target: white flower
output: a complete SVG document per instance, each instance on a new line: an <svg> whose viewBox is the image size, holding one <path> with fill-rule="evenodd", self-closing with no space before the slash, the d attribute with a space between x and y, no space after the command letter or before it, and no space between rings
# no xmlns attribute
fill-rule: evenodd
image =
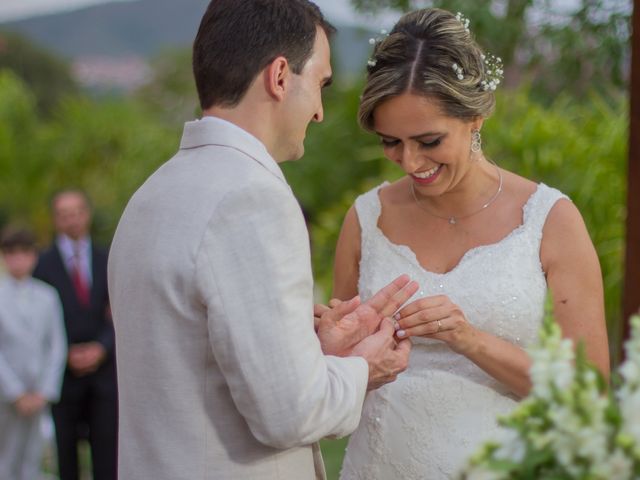
<svg viewBox="0 0 640 480"><path fill-rule="evenodd" d="M640 380L640 365L632 362L626 362L622 364L619 370L621 374L627 382L638 383Z"/></svg>
<svg viewBox="0 0 640 480"><path fill-rule="evenodd" d="M640 469L640 316L632 320L632 338L627 344L627 360L619 370L624 383L612 397L601 391L599 375L580 355L576 361L571 342L563 339L558 326L546 319L540 337L540 344L530 350L532 390L528 398L522 401L519 407L502 421L509 432L491 444L487 444L472 461L464 472L467 478L474 480L528 478L540 471L563 471L561 478L568 480L636 480ZM495 82L486 81L488 88Z"/></svg>
<svg viewBox="0 0 640 480"><path fill-rule="evenodd" d="M504 431L500 439L501 443L500 447L494 452L495 458L503 460L508 460L519 463L523 460L526 452L526 446L520 436L519 432L512 429Z"/></svg>
<svg viewBox="0 0 640 480"><path fill-rule="evenodd" d="M530 349L529 353L533 362L530 372L531 379L533 384L533 394L544 399L549 399L552 391L552 386L561 391L565 390L570 386L574 379L575 371L573 365L574 354L571 339L551 338L545 348L540 346ZM495 85L492 81L486 84L490 90L495 90Z"/></svg>
<svg viewBox="0 0 640 480"><path fill-rule="evenodd" d="M630 479L632 475L633 462L625 454L622 450L616 449L613 454L605 456L599 463L594 465L593 473L596 478L600 478L608 480L623 480Z"/></svg>

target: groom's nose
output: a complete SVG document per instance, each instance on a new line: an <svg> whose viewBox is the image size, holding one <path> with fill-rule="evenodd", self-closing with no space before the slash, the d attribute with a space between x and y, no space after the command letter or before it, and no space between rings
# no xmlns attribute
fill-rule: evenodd
<svg viewBox="0 0 640 480"><path fill-rule="evenodd" d="M322 103L321 103L312 120L319 123L323 121L324 114L323 110L323 106Z"/></svg>

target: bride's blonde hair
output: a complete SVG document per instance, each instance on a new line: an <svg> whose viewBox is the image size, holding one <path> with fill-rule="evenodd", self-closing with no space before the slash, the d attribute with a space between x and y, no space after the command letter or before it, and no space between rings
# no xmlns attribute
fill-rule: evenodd
<svg viewBox="0 0 640 480"><path fill-rule="evenodd" d="M376 43L372 58L369 62L367 80L361 100L358 115L360 125L366 130L373 131L373 117L376 107L385 100L406 93L413 93L437 100L446 115L466 120L490 116L495 106L495 97L492 89L487 87L494 73L487 64L484 54L470 33L465 19L441 9L430 8L415 11L402 16L388 36Z"/></svg>

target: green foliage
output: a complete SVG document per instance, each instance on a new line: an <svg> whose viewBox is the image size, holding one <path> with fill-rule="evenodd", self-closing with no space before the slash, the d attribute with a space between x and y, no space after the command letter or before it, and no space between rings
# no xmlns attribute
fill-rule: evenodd
<svg viewBox="0 0 640 480"><path fill-rule="evenodd" d="M190 120L200 113L195 85L191 65L191 49L180 49L163 52L152 61L153 79L136 93L136 97L158 118L173 126L181 126L183 122Z"/></svg>
<svg viewBox="0 0 640 480"><path fill-rule="evenodd" d="M30 222L43 240L50 230L48 200L52 193L63 187L78 186L86 189L94 201L96 211L95 234L105 242L109 241L121 212L131 194L160 163L168 159L177 148L178 133L169 131L137 104L121 99L113 99L99 103L80 97L70 97L60 103L50 119L33 115L34 96L20 79L9 71L0 71L0 122L3 126L0 133L0 218Z"/></svg>
<svg viewBox="0 0 640 480"><path fill-rule="evenodd" d="M531 45L528 67L536 75L531 75L533 91L537 98L553 98L557 94L565 90L567 85L571 85L571 90L574 95L583 97L594 91L606 96L614 95L627 85L627 67L629 59L630 17L631 6L629 1L625 0L604 1L600 0L582 0L573 14L563 22L544 22L528 37ZM551 0L544 0L548 5L550 9Z"/></svg>
<svg viewBox="0 0 640 480"><path fill-rule="evenodd" d="M412 7L414 3L410 0L352 0L352 3L357 9L365 11L377 11L386 8L396 9L404 12L409 11Z"/></svg>
<svg viewBox="0 0 640 480"><path fill-rule="evenodd" d="M527 78L532 84L531 93L540 101L547 103L570 85L570 95L581 98L588 96L594 89L602 94L614 94L627 86L627 66L630 56L629 51L631 0L580 0L570 12L559 2L552 0L479 0L472 2L465 0L352 0L352 4L363 11L375 11L385 8L395 9L403 12L427 6L442 8L454 12L461 11L470 19L472 33L482 47L505 60L505 84L513 86Z"/></svg>
<svg viewBox="0 0 640 480"><path fill-rule="evenodd" d="M348 437L336 440L328 440L326 439L320 442L324 462L327 475L327 480L336 480L339 478L339 474L342 464L344 455L348 440Z"/></svg>
<svg viewBox="0 0 640 480"><path fill-rule="evenodd" d="M44 49L34 44L19 34L10 32L0 32L0 69L6 68L14 71L28 85L35 96L37 108L42 113L50 113L63 96L77 92L78 88L71 76L69 68L67 64Z"/></svg>

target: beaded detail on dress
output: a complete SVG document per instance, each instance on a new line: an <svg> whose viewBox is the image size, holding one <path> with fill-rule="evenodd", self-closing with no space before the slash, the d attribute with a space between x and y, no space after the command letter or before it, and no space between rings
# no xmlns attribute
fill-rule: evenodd
<svg viewBox="0 0 640 480"><path fill-rule="evenodd" d="M368 394L359 427L351 436L341 474L341 480L385 480L391 478L433 480L453 478L480 444L497 433L496 417L508 413L516 404L516 399L505 387L463 356L455 353L444 343L433 339L412 338L413 345L408 368L396 381ZM547 284L540 260L540 247L543 227L549 212L557 200L567 196L541 183L523 207L523 223L498 242L469 249L451 271L441 274L424 270L409 247L392 243L377 226L381 210L379 191L386 183L358 197L355 204L362 236L359 287L360 296L365 300L397 276L407 273L422 286L410 301L425 296L445 294L463 310L469 322L478 328L523 347L535 341L543 316Z"/></svg>

